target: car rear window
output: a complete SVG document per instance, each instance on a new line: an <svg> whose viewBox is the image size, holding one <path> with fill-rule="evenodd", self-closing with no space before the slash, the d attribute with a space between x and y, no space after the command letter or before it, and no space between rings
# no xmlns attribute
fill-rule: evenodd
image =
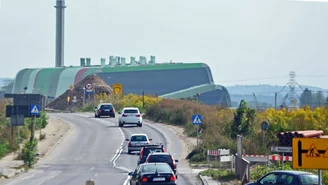
<svg viewBox="0 0 328 185"><path fill-rule="evenodd" d="M318 176L312 174L308 174L306 175L301 175L299 176L301 184L302 185L311 185L318 184Z"/></svg>
<svg viewBox="0 0 328 185"><path fill-rule="evenodd" d="M149 156L149 162L159 162L168 163L172 163L172 160L170 155L153 155Z"/></svg>
<svg viewBox="0 0 328 185"><path fill-rule="evenodd" d="M172 171L172 169L166 164L155 164L153 165L146 165L142 167L142 172L156 173L154 172L158 171L156 172L167 173L171 173Z"/></svg>
<svg viewBox="0 0 328 185"><path fill-rule="evenodd" d="M132 136L131 139L131 141L147 141L147 137L145 136Z"/></svg>
<svg viewBox="0 0 328 185"><path fill-rule="evenodd" d="M111 105L101 105L101 109L112 109L114 107Z"/></svg>
<svg viewBox="0 0 328 185"><path fill-rule="evenodd" d="M138 110L134 109L128 109L123 111L125 112L123 113L138 113Z"/></svg>

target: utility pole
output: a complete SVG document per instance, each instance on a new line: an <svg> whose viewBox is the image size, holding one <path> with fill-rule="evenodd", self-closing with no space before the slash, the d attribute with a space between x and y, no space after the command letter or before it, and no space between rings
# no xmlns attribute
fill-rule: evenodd
<svg viewBox="0 0 328 185"><path fill-rule="evenodd" d="M275 92L275 109L277 109L277 92Z"/></svg>
<svg viewBox="0 0 328 185"><path fill-rule="evenodd" d="M145 97L145 92L143 90L143 107L145 106L144 95Z"/></svg>

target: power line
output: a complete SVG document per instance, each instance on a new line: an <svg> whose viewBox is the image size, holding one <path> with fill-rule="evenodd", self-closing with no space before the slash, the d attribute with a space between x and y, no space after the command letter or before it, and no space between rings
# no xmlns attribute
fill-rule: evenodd
<svg viewBox="0 0 328 185"><path fill-rule="evenodd" d="M266 77L260 78L242 79L233 80L217 81L218 82L231 82L246 81L255 81L259 80L274 79L282 78L286 78L290 77L288 75L284 75L284 76ZM328 74L307 74L305 75L298 75L295 77L322 77L327 76L328 78Z"/></svg>

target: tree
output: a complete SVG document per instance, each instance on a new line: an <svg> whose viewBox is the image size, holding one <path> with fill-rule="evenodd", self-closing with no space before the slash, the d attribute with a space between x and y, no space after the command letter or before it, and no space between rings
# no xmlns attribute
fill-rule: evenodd
<svg viewBox="0 0 328 185"><path fill-rule="evenodd" d="M252 130L254 121L255 121L256 113L255 109L252 109L247 107L247 103L243 100L241 100L240 104L235 113L234 114L234 118L231 124L231 126L230 131L231 131L230 135L232 139L236 139L238 134L245 136L249 134Z"/></svg>
<svg viewBox="0 0 328 185"><path fill-rule="evenodd" d="M313 95L313 107L320 107L326 104L325 103L326 100L324 96L322 91L318 91L314 94Z"/></svg>
<svg viewBox="0 0 328 185"><path fill-rule="evenodd" d="M307 106L308 105L312 107L313 103L312 105L313 99L312 93L307 87L302 93L300 97L300 106L303 107Z"/></svg>

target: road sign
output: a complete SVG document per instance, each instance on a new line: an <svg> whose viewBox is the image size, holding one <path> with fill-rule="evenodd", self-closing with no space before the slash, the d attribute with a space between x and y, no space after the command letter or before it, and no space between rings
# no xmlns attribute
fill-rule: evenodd
<svg viewBox="0 0 328 185"><path fill-rule="evenodd" d="M200 115L193 115L192 118L192 123L195 124L202 124L202 116Z"/></svg>
<svg viewBox="0 0 328 185"><path fill-rule="evenodd" d="M288 153L292 153L292 147L287 147L273 146L275 147L271 147L271 152L275 152Z"/></svg>
<svg viewBox="0 0 328 185"><path fill-rule="evenodd" d="M92 83L88 82L85 86L86 92L88 93L92 92L93 88L93 87Z"/></svg>
<svg viewBox="0 0 328 185"><path fill-rule="evenodd" d="M122 94L122 84L113 84L113 90L114 94Z"/></svg>
<svg viewBox="0 0 328 185"><path fill-rule="evenodd" d="M70 90L73 90L74 88L73 84L72 86L71 84L69 87Z"/></svg>
<svg viewBox="0 0 328 185"><path fill-rule="evenodd" d="M292 160L293 168L296 169L328 169L328 138L293 138L292 145L292 154L293 162Z"/></svg>
<svg viewBox="0 0 328 185"><path fill-rule="evenodd" d="M30 108L30 112L32 115L36 115L40 114L40 106L38 105L31 105Z"/></svg>
<svg viewBox="0 0 328 185"><path fill-rule="evenodd" d="M75 96L73 96L73 98L72 102L76 103L77 101L77 97Z"/></svg>
<svg viewBox="0 0 328 185"><path fill-rule="evenodd" d="M15 126L22 126L26 125L24 123L24 115L11 115L11 122L10 126L14 127Z"/></svg>

